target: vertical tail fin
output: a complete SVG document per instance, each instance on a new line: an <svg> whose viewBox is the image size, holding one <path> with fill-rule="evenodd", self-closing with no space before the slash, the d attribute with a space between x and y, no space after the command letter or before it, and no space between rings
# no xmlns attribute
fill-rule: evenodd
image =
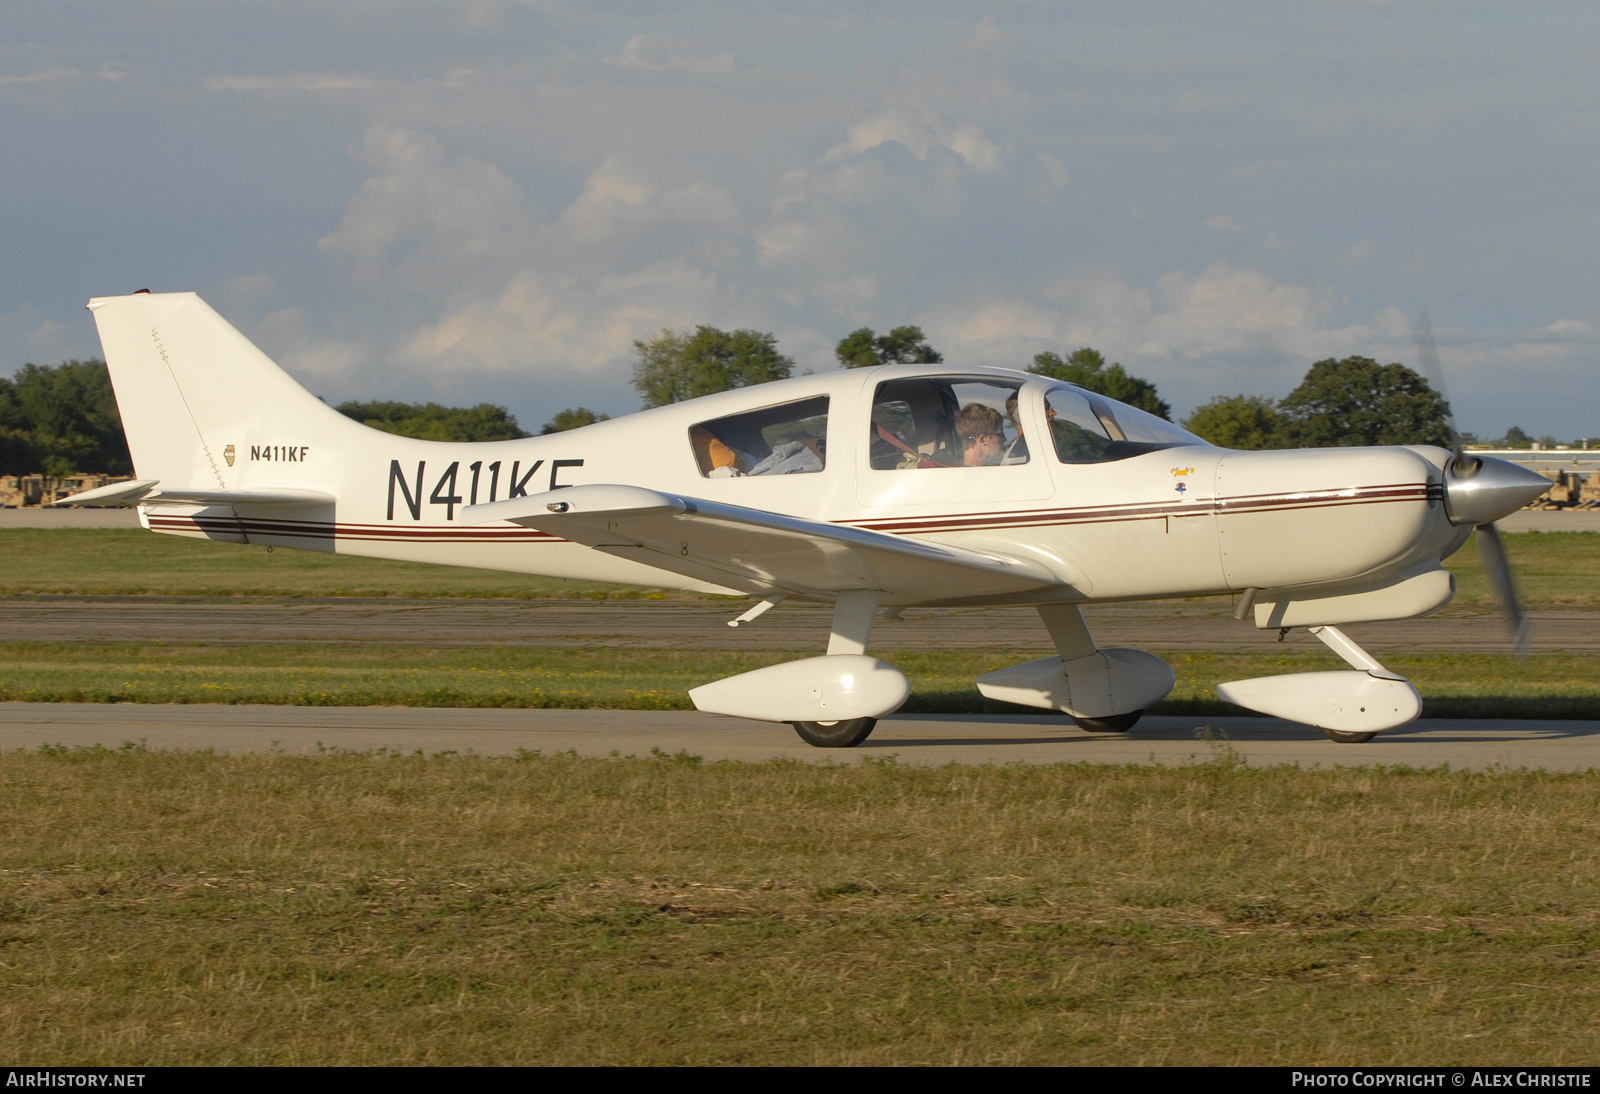
<svg viewBox="0 0 1600 1094"><path fill-rule="evenodd" d="M94 314L137 476L175 487L226 491L240 486L233 447L314 426L321 435L354 438L366 429L330 408L295 381L194 293L142 294L92 299L87 306Z"/></svg>

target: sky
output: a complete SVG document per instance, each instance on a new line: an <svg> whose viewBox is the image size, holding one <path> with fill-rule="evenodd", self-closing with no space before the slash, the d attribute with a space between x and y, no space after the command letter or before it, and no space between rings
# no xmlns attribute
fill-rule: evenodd
<svg viewBox="0 0 1600 1094"><path fill-rule="evenodd" d="M1091 346L1156 384L1179 418L1217 394L1287 395L1314 360L1357 354L1415 365L1412 328L1428 309L1460 428L1495 437L1512 425L1567 441L1600 432L1600 4L1423 2L793 3L351 0L345 3L56 0L0 7L0 373L101 353L85 300L140 289L196 292L323 398L504 403L532 430L567 406L624 414L640 406L630 382L634 340L698 325L771 331L801 372L836 368L832 347L854 328L918 324L951 364L1025 368L1037 352Z"/></svg>

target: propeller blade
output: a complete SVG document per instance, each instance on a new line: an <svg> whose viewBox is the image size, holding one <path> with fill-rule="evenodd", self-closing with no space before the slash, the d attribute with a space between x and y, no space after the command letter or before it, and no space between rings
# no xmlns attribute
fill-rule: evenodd
<svg viewBox="0 0 1600 1094"><path fill-rule="evenodd" d="M1476 526L1478 548L1484 571L1507 617L1513 632L1513 645L1519 661L1525 661L1531 649L1531 622L1518 597L1513 577L1497 527L1493 522Z"/></svg>
<svg viewBox="0 0 1600 1094"><path fill-rule="evenodd" d="M1495 474L1485 473L1485 482L1474 478L1486 465L1482 459L1467 459L1460 435L1456 428L1427 309L1421 311L1413 336L1425 379L1444 402L1444 418L1454 456L1447 469L1446 491L1448 511L1452 497L1456 499L1458 510L1477 508L1483 516L1498 510L1503 495L1510 494L1514 504L1519 491L1543 490L1542 484L1529 481L1531 473L1512 474L1509 465L1502 471L1499 461L1489 461ZM1512 629L1514 649L1520 661L1525 661L1531 649L1531 621L1518 596L1513 576L1497 526L1491 521L1474 526L1483 569ZM1467 523L1460 511L1453 518L1456 523ZM1531 501L1538 494L1530 493L1526 497ZM1452 493L1451 480L1457 485Z"/></svg>
<svg viewBox="0 0 1600 1094"><path fill-rule="evenodd" d="M1414 334L1414 339L1424 378L1445 403L1445 423L1449 436L1454 460L1451 466L1453 473L1464 477L1471 474L1474 467L1465 460L1463 443L1455 425L1428 313L1425 308L1419 317Z"/></svg>

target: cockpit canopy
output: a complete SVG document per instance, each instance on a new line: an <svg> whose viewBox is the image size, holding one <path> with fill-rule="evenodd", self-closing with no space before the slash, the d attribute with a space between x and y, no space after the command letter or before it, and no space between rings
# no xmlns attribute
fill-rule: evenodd
<svg viewBox="0 0 1600 1094"><path fill-rule="evenodd" d="M1018 411L1037 391L1023 378L917 377L885 381L876 387L869 428L870 466L878 470L1027 464L1031 455L1025 416ZM1107 463L1166 448L1206 442L1169 422L1072 385L1058 384L1044 391L1044 417L1057 459L1066 464Z"/></svg>
<svg viewBox="0 0 1600 1094"><path fill-rule="evenodd" d="M901 375L876 383L866 428L870 468L882 471L1028 464L1035 457L1029 423L1043 422L1056 459L1065 464L1107 463L1171 447L1207 443L1170 422L1068 383L1049 384L1023 374L1008 375L997 372L989 375ZM825 470L830 396L815 395L695 423L689 430L689 441L701 474L709 478L802 474Z"/></svg>

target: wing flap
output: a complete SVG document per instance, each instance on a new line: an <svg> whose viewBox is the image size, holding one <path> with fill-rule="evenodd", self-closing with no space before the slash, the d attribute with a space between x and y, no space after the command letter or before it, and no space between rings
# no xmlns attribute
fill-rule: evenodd
<svg viewBox="0 0 1600 1094"><path fill-rule="evenodd" d="M463 509L462 521L472 525L504 520L673 572L750 592L779 590L828 599L844 589L881 590L885 603L945 601L1013 594L1058 585L1057 577L1037 563L844 526L629 486L583 485Z"/></svg>

